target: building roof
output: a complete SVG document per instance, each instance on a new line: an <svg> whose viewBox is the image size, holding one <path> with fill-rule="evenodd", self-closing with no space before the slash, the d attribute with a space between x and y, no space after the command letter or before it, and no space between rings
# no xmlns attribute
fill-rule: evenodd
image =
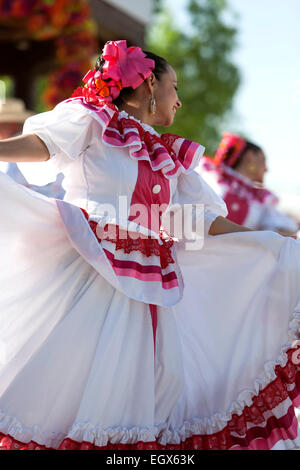
<svg viewBox="0 0 300 470"><path fill-rule="evenodd" d="M152 0L125 0L127 1L121 0L103 0L112 6L116 7L120 10L136 20L141 23L147 25L151 19L152 9Z"/></svg>

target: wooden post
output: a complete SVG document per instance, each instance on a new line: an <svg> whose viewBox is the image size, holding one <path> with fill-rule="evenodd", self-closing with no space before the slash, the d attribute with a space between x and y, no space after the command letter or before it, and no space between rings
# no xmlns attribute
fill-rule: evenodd
<svg viewBox="0 0 300 470"><path fill-rule="evenodd" d="M40 74L46 74L53 70L55 66L54 59L54 41L35 41L20 40L14 41L0 42L0 56L2 59L0 62L0 75L6 75L11 76L14 80L14 93L15 97L20 98L24 101L27 108L34 110L35 102L35 79Z"/></svg>

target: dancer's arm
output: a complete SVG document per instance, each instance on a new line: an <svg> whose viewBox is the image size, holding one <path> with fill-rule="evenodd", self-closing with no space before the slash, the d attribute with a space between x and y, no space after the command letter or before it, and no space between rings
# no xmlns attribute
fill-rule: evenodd
<svg viewBox="0 0 300 470"><path fill-rule="evenodd" d="M28 134L3 140L0 140L0 161L9 162L40 162L49 160L50 156L47 148L43 141L37 136L33 134Z"/></svg>
<svg viewBox="0 0 300 470"><path fill-rule="evenodd" d="M252 230L246 227L237 224L221 216L218 216L213 222L210 227L209 234L210 235L216 235L229 233L238 232L252 231Z"/></svg>

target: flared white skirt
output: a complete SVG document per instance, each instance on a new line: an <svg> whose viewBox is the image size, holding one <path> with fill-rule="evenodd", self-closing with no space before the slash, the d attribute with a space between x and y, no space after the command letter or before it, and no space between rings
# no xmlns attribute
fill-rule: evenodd
<svg viewBox="0 0 300 470"><path fill-rule="evenodd" d="M300 446L295 408L299 404L300 388L298 345L300 317L300 243L269 232L249 232L208 238L199 252L178 251L178 258L185 283L184 298L173 308L158 307L156 327L150 306L127 296L112 285L78 252L71 242L55 201L18 185L6 175L0 174L0 449L291 449Z"/></svg>

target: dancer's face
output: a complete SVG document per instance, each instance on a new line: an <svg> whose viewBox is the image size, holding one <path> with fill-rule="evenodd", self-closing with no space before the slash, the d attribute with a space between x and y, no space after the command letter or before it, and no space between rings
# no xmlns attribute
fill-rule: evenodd
<svg viewBox="0 0 300 470"><path fill-rule="evenodd" d="M267 170L266 158L265 154L261 151L254 153L255 157L254 158L256 168L255 173L255 181L262 183L264 182L264 177Z"/></svg>
<svg viewBox="0 0 300 470"><path fill-rule="evenodd" d="M265 182L264 181L264 176L267 171L266 159L265 155L262 151L258 151L248 150L244 156L242 164L246 175L253 181L261 183Z"/></svg>
<svg viewBox="0 0 300 470"><path fill-rule="evenodd" d="M177 109L181 108L182 104L178 97L177 90L177 78L176 73L172 67L169 64L165 73L161 76L160 80L155 80L153 87L153 95L156 101L156 112L153 118L153 125L164 126L170 126L173 122Z"/></svg>

